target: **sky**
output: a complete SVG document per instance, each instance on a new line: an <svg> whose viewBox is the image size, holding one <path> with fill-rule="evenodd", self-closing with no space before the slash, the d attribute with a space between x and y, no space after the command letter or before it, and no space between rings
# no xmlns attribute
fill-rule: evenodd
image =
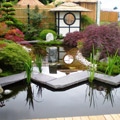
<svg viewBox="0 0 120 120"><path fill-rule="evenodd" d="M113 8L116 7L118 8L118 11L120 11L120 0L100 0L101 2L101 9L104 10L113 10L114 12ZM116 11L117 11L117 10L116 9Z"/></svg>

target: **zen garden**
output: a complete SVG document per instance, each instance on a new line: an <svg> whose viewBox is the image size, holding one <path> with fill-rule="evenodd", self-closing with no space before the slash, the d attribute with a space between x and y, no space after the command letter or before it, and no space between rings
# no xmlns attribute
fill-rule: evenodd
<svg viewBox="0 0 120 120"><path fill-rule="evenodd" d="M110 114L119 114L120 110L120 59L120 24L116 22L105 23L100 25L96 23L97 12L96 14L97 0L76 0L58 0L51 1L45 0L18 0L6 1L2 0L0 3L0 120L36 119L43 119L58 118L82 116L90 116ZM78 120L90 120L82 118ZM91 5L91 9L86 7ZM113 118L108 120L114 120ZM99 119L103 120L107 119Z"/></svg>

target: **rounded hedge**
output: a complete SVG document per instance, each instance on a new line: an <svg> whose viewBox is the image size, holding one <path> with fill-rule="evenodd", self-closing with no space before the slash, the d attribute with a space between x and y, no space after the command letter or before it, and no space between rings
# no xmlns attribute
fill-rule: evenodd
<svg viewBox="0 0 120 120"><path fill-rule="evenodd" d="M46 29L40 32L40 37L42 40L46 40L46 36L48 33L52 33L54 37L55 40L57 37L57 35L55 31L48 29Z"/></svg>
<svg viewBox="0 0 120 120"><path fill-rule="evenodd" d="M0 67L4 70L15 72L20 72L26 69L24 69L24 64L29 56L28 52L20 45L19 45L15 43L8 43L4 41L0 41Z"/></svg>

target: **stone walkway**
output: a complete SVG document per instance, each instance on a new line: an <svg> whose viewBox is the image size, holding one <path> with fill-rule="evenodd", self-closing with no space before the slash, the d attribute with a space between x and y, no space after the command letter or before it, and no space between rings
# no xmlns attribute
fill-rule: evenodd
<svg viewBox="0 0 120 120"><path fill-rule="evenodd" d="M50 74L49 72L49 68L47 67L43 67L43 72L41 73L39 73L38 68L34 67L34 70L31 77L32 81L43 84L55 89L60 89L68 87L72 85L74 85L81 82L87 81L89 78L89 74L91 74L87 71L79 71L71 73L68 75L65 74L65 73L58 71L57 70L57 74ZM115 77L101 74L97 73L95 73L95 79L101 82L103 82L111 85L115 85L116 86L120 84L120 74L116 76ZM4 86L15 83L16 82L20 81L24 79L26 79L25 72L22 72L22 73L9 76L0 78L0 85L3 86Z"/></svg>

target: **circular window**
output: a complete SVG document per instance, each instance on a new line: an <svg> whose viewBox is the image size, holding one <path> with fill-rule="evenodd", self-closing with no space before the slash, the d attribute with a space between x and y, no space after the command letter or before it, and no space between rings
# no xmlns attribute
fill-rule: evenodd
<svg viewBox="0 0 120 120"><path fill-rule="evenodd" d="M74 23L76 19L74 14L72 13L68 13L67 14L66 13L64 17L64 21L67 25L71 25L74 24Z"/></svg>
<svg viewBox="0 0 120 120"><path fill-rule="evenodd" d="M67 55L69 54L65 55L63 59L66 64L72 64L74 60L73 56L71 55Z"/></svg>

